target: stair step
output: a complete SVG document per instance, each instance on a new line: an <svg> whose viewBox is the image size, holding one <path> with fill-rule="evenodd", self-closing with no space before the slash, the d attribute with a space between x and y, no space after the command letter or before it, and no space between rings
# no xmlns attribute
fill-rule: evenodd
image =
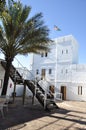
<svg viewBox="0 0 86 130"><path fill-rule="evenodd" d="M44 95L45 92L41 89L42 88L38 86L38 88L36 85L36 97L43 107L44 107L45 100L44 102L45 98L45 93ZM50 93L46 100L46 110L49 109L47 110L52 110L58 108L54 101L54 98ZM33 92L32 87L35 91L35 84L32 82L28 80L27 79L26 83L28 87L32 92L33 94L34 90Z"/></svg>
<svg viewBox="0 0 86 130"><path fill-rule="evenodd" d="M52 110L58 108L58 106L51 104L50 104L46 107L50 110Z"/></svg>
<svg viewBox="0 0 86 130"><path fill-rule="evenodd" d="M51 110L59 108L56 104L55 102L51 102L47 104L47 107L50 111Z"/></svg>
<svg viewBox="0 0 86 130"><path fill-rule="evenodd" d="M50 99L51 98L47 99L49 98L45 99L48 101L46 102L53 103L54 102L54 98Z"/></svg>
<svg viewBox="0 0 86 130"><path fill-rule="evenodd" d="M43 97L44 97L44 94L41 93L40 96Z"/></svg>
<svg viewBox="0 0 86 130"><path fill-rule="evenodd" d="M38 91L41 89L37 88L35 89Z"/></svg>
<svg viewBox="0 0 86 130"><path fill-rule="evenodd" d="M36 92L40 94L41 94L43 93L39 90L39 91Z"/></svg>

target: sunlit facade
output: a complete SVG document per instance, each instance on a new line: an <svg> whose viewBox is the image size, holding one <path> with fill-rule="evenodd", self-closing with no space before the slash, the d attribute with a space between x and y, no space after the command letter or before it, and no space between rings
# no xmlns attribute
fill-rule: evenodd
<svg viewBox="0 0 86 130"><path fill-rule="evenodd" d="M63 95L63 99L66 100L77 100L86 101L86 65L84 65L78 64L78 44L74 37L72 35L68 35L68 36L61 37L54 39L54 41L50 47L50 52L44 52L39 55L35 54L33 56L33 62L32 67L33 73L38 80L42 79L47 80L50 84L54 86L55 91L61 92Z"/></svg>

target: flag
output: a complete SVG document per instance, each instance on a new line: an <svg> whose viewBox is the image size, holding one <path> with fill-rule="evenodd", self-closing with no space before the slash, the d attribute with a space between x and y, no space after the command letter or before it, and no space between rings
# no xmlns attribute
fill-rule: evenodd
<svg viewBox="0 0 86 130"><path fill-rule="evenodd" d="M60 27L59 29L55 24L54 26L54 30L59 31L61 31Z"/></svg>

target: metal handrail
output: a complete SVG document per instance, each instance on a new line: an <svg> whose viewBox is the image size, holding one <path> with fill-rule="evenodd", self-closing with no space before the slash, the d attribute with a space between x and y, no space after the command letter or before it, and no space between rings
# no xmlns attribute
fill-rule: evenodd
<svg viewBox="0 0 86 130"><path fill-rule="evenodd" d="M29 73L34 77L35 81L35 93L36 95L36 91L37 85L36 86L37 80L33 74L26 68ZM44 109L46 109L46 104L47 94L45 90L44 101ZM17 61L19 65L21 65L22 68L25 68L20 62L17 58L15 58ZM43 83L45 86L44 82Z"/></svg>
<svg viewBox="0 0 86 130"><path fill-rule="evenodd" d="M25 67L22 65L20 61L16 58L15 58L19 65L23 68L27 70L27 72L29 72L34 79L35 83L34 82L35 90L35 96L36 94L37 82L37 80L35 76L30 72L32 71L30 71ZM18 69L17 66L16 69ZM20 68L20 67L19 66L19 68ZM24 72L24 71L23 70L23 72ZM24 73L23 74L24 76ZM22 75L22 77L23 77L23 76Z"/></svg>
<svg viewBox="0 0 86 130"><path fill-rule="evenodd" d="M30 71L25 67L22 65L20 61L16 58L15 58L19 65L23 68L27 70L27 72L29 72L32 76L34 78L35 82L34 85L35 83L35 96L36 94L37 82L37 80L35 76L30 72L32 71ZM47 94L50 94L54 96L54 102L55 100L55 94L53 94L51 90L47 89L48 91L43 90L45 91L44 98L44 110L46 108L46 104L48 99L47 98ZM47 83L51 84L49 81L45 80ZM44 85L46 85L47 88L47 85L43 82L41 83ZM41 87L43 88L42 85ZM19 66L19 68L20 68L20 67ZM23 74L24 76L24 73Z"/></svg>
<svg viewBox="0 0 86 130"><path fill-rule="evenodd" d="M62 93L59 92L53 93L52 92L49 88L49 92L54 96L54 99L59 99L60 101L60 98L56 98L56 94L59 94L61 98L62 101ZM51 83L45 79L45 81L49 83L50 85Z"/></svg>
<svg viewBox="0 0 86 130"><path fill-rule="evenodd" d="M22 65L20 61L16 58L15 58L19 65L23 68L27 70L32 76L35 80L36 80L35 76L30 72L32 71L30 71L25 67Z"/></svg>

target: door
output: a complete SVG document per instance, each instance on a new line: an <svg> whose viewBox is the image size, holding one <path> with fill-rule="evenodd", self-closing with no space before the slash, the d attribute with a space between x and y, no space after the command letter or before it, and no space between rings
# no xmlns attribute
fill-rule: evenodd
<svg viewBox="0 0 86 130"><path fill-rule="evenodd" d="M66 100L66 86L61 86L62 99L62 100Z"/></svg>
<svg viewBox="0 0 86 130"><path fill-rule="evenodd" d="M42 69L41 74L42 79L45 79L46 71L46 69Z"/></svg>
<svg viewBox="0 0 86 130"><path fill-rule="evenodd" d="M50 91L53 93L55 93L55 90L53 85L52 85L50 86L49 87Z"/></svg>

